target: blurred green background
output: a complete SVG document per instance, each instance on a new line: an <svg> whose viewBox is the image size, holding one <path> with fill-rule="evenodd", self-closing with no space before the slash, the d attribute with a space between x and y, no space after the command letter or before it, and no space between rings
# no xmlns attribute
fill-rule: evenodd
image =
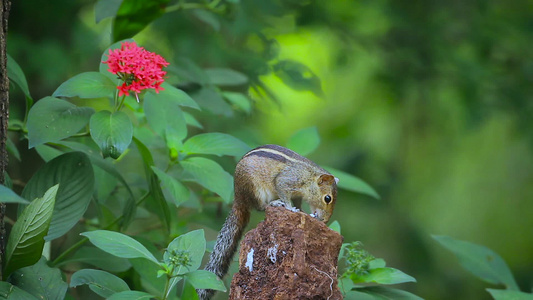
<svg viewBox="0 0 533 300"><path fill-rule="evenodd" d="M199 117L208 131L229 132L253 145L264 143L284 144L298 130L316 125L321 137L320 147L308 157L320 164L331 166L358 176L374 187L381 196L380 200L341 190L333 219L340 221L345 241L361 240L369 252L417 279L419 283L400 286L426 299L490 299L486 285L462 269L452 255L431 239L431 234L442 234L484 245L499 253L509 264L522 290L530 292L533 284L533 114L533 3L529 1L328 1L296 0L279 1L241 0L219 14L191 9L174 11L163 15L134 37L138 43L163 55L172 64L187 69L195 65L205 68L228 67L246 74L253 86L247 91L253 102L253 114L233 114L221 103L211 105L207 96L204 105L211 108ZM95 22L94 1L57 0L44 3L35 0L13 1L9 21L8 52L20 65L27 76L33 98L38 99L51 94L63 81L81 72L97 70L102 51L111 44L111 18ZM271 71L276 63L284 60L298 61L310 68L311 86L289 86ZM24 110L23 94L14 88L11 92L11 116L20 118ZM12 164L21 178L29 177L37 167L27 159L23 165ZM313 73L321 80L321 91L316 89ZM37 156L28 150L24 158Z"/></svg>

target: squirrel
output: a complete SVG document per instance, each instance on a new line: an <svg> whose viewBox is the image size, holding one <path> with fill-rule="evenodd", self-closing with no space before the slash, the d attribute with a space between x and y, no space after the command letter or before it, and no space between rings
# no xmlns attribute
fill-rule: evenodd
<svg viewBox="0 0 533 300"><path fill-rule="evenodd" d="M231 261L244 230L249 221L250 213L252 209L263 211L268 205L281 206L292 209L292 201L299 208L302 200L308 203L312 212L311 216L326 223L332 215L336 200L338 179L310 160L289 149L276 145L264 145L247 152L237 164L234 177L234 201L233 206L218 236L212 253L205 269L214 273L221 279L227 272ZM209 300L214 294L215 290L197 290L200 300Z"/></svg>

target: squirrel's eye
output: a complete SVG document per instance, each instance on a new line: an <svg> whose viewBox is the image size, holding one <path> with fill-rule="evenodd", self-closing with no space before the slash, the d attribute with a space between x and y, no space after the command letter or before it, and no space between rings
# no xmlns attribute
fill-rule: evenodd
<svg viewBox="0 0 533 300"><path fill-rule="evenodd" d="M332 200L331 196L330 195L327 195L324 197L324 201L327 203L325 204L329 204Z"/></svg>

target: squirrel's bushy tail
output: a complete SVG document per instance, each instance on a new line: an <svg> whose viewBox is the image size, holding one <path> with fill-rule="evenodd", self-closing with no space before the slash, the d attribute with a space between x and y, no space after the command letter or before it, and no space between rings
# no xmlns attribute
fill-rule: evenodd
<svg viewBox="0 0 533 300"><path fill-rule="evenodd" d="M214 248L206 265L205 270L215 273L218 277L222 278L227 272L241 237L250 217L250 208L235 199L234 205L223 226L217 238ZM200 300L208 300L215 294L215 290L197 290Z"/></svg>

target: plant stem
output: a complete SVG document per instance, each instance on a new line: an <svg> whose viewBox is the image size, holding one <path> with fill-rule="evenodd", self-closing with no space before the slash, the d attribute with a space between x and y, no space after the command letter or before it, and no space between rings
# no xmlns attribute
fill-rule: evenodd
<svg viewBox="0 0 533 300"><path fill-rule="evenodd" d="M57 257L51 264L54 266L58 265L65 258L78 249L89 240L89 239L85 237L79 241L71 246ZM105 230L109 229L115 225L123 219L123 215L122 217L121 215L103 229ZM136 206L140 205L149 195L151 193L147 192L136 202Z"/></svg>
<svg viewBox="0 0 533 300"><path fill-rule="evenodd" d="M116 111L120 111L120 110L122 107L124 103L126 95L123 95L123 96L117 109L116 110Z"/></svg>

